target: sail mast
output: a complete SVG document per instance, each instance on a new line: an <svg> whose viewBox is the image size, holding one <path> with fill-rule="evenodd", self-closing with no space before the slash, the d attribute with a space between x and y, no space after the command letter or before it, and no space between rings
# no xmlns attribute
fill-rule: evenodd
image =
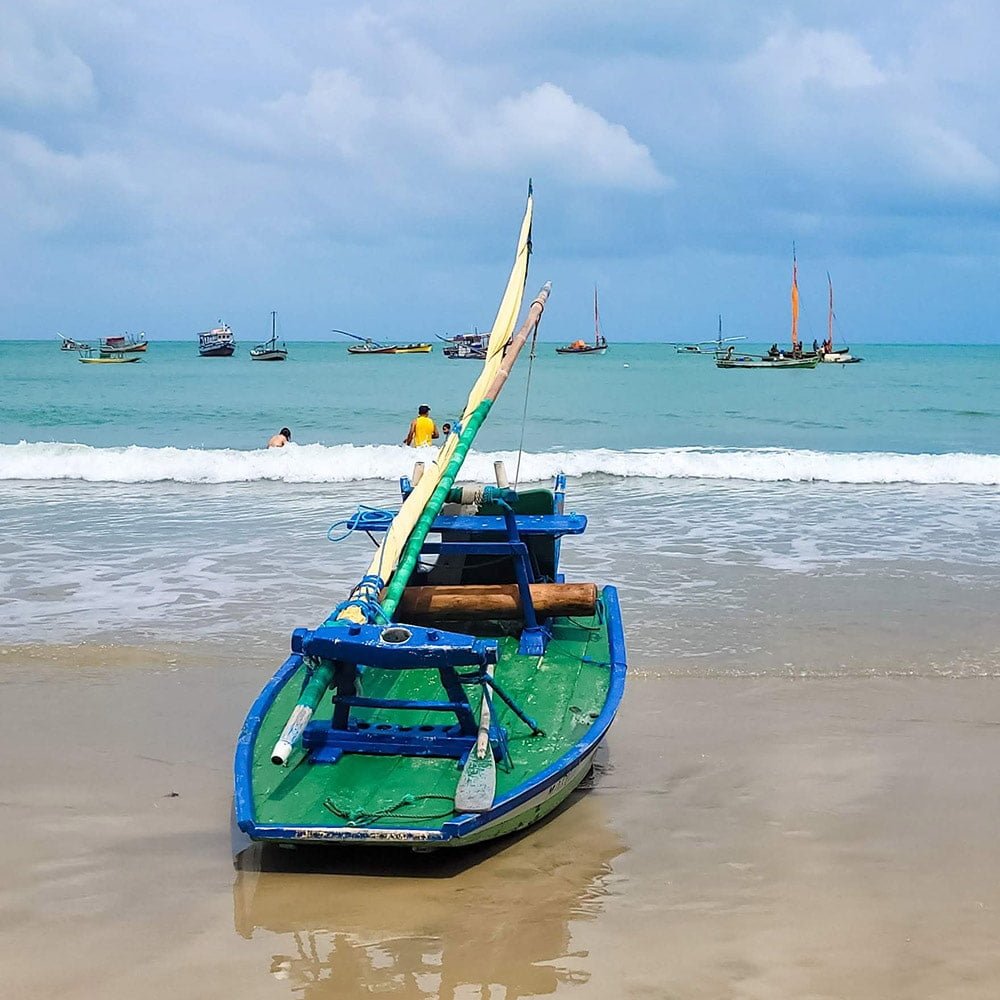
<svg viewBox="0 0 1000 1000"><path fill-rule="evenodd" d="M793 269L791 293L791 341L793 349L798 345L798 329L799 297L797 281L797 265L794 242L793 244Z"/></svg>
<svg viewBox="0 0 1000 1000"><path fill-rule="evenodd" d="M333 610L325 625L341 622L365 623L369 616L360 608L377 606L380 618L390 621L416 564L424 541L480 427L500 391L521 346L542 315L549 288L547 284L533 303L523 327L511 340L523 296L531 248L532 188L529 182L528 197L512 270L489 337L483 368L470 393L457 430L442 445L437 456L408 495L381 542L364 576L352 591L350 599ZM314 668L270 756L274 764L284 765L334 677L333 664L323 660Z"/></svg>
<svg viewBox="0 0 1000 1000"><path fill-rule="evenodd" d="M833 342L833 330L834 314L833 295L832 280L828 271L829 300L828 321L828 350L832 350Z"/></svg>
<svg viewBox="0 0 1000 1000"><path fill-rule="evenodd" d="M599 324L598 301L598 291L595 283L594 306L595 332L595 347L599 346L600 337Z"/></svg>

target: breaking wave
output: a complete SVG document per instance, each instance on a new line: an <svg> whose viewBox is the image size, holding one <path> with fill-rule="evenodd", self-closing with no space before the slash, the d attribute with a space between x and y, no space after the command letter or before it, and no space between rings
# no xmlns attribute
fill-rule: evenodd
<svg viewBox="0 0 1000 1000"><path fill-rule="evenodd" d="M102 447L60 442L0 444L0 481L65 480L132 483L161 482L208 484L273 481L291 483L338 483L367 480L393 480L411 471L414 460L432 461L436 452L389 445L291 445L283 449L244 451L165 447ZM757 482L823 482L853 484L911 483L918 484L1000 485L1000 455L962 453L928 454L828 452L774 448L770 449L685 448L621 450L599 449L524 454L521 460L521 482L542 482L561 472L573 477L600 475L623 478L739 480ZM516 452L471 452L463 469L463 478L491 481L494 460L503 459L512 477L517 463Z"/></svg>

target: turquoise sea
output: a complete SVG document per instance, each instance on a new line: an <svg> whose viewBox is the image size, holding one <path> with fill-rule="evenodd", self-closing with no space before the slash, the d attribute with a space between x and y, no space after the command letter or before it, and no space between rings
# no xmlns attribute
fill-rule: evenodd
<svg viewBox="0 0 1000 1000"><path fill-rule="evenodd" d="M589 534L564 546L567 572L621 584L634 663L679 672L853 671L993 672L989 651L1000 584L1000 347L852 345L862 364L779 372L717 371L710 356L681 355L668 345L614 343L605 357L559 357L551 343L539 343L533 360L524 355L464 469L470 480L488 480L497 456L524 482L570 476L568 506L590 516ZM479 365L441 356L349 357L343 343L289 343L290 359L281 365L250 362L247 342L231 359L201 359L193 342L154 342L138 365L84 366L53 342L0 342L0 500L6 530L0 542L0 641L140 639L155 642L232 639L281 648L291 627L318 622L365 567L367 539L327 542L326 529L362 502L390 506L398 501L398 481L420 456L400 443L418 404L427 402L438 422L456 417ZM860 638L848 648L840 631L829 643L815 642L816 611L849 624ZM943 605L949 608L949 634L960 626L971 641L963 652L950 640L936 648L932 624ZM268 452L262 445L283 424L293 429L293 446ZM777 608L787 619L787 628L769 627Z"/></svg>

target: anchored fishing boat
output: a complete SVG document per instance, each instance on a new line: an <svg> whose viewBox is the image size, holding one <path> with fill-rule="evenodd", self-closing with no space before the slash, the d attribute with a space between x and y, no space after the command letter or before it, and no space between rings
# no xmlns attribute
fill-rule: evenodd
<svg viewBox="0 0 1000 1000"><path fill-rule="evenodd" d="M93 348L85 348L80 351L79 361L83 363L92 364L115 364L136 363L142 360L138 357L118 354L114 355L107 355L99 354L95 356Z"/></svg>
<svg viewBox="0 0 1000 1000"><path fill-rule="evenodd" d="M144 333L140 332L137 336L131 336L127 334L120 336L113 336L102 339L99 348L100 354L105 357L117 355L146 352L148 345Z"/></svg>
<svg viewBox="0 0 1000 1000"><path fill-rule="evenodd" d="M825 363L834 363L841 364L858 363L864 359L852 356L849 347L833 348L833 336L835 315L834 308L832 280L828 272L829 301L828 318L828 335L820 351L821 360Z"/></svg>
<svg viewBox="0 0 1000 1000"><path fill-rule="evenodd" d="M765 356L737 355L732 344L723 350L721 336L721 316L720 320L720 337L715 356L716 367L723 369L769 369L794 370L815 368L821 359L818 351L804 352L798 336L799 302L799 294L797 280L797 263L793 244L793 266L791 290L791 350L787 352L781 350L775 342Z"/></svg>
<svg viewBox="0 0 1000 1000"><path fill-rule="evenodd" d="M807 358L783 357L776 358L735 354L730 347L726 352L716 357L716 367L723 369L812 369L818 365L819 359L815 356Z"/></svg>
<svg viewBox="0 0 1000 1000"><path fill-rule="evenodd" d="M723 345L747 340L746 336L723 337L722 316L718 316L718 334L715 340L681 344L674 343L676 353L681 354L707 355L713 353L717 355L723 351ZM713 346L713 351L702 350L702 347Z"/></svg>
<svg viewBox="0 0 1000 1000"><path fill-rule="evenodd" d="M91 345L85 342L79 341L57 334L57 338L61 341L60 348L61 351L87 351L91 350Z"/></svg>
<svg viewBox="0 0 1000 1000"><path fill-rule="evenodd" d="M595 284L594 301L594 314L595 332L593 345L581 340L577 340L566 346L556 348L556 354L605 354L608 345L605 337L601 331L600 326L598 306L598 291Z"/></svg>
<svg viewBox="0 0 1000 1000"><path fill-rule="evenodd" d="M269 340L252 348L250 354L251 360L264 361L283 361L287 359L288 352L284 343L278 346L276 334L276 313L272 310L272 334Z"/></svg>
<svg viewBox="0 0 1000 1000"><path fill-rule="evenodd" d="M233 332L228 325L220 321L219 326L208 331L199 333L199 356L204 357L231 357L235 351L235 342Z"/></svg>
<svg viewBox="0 0 1000 1000"><path fill-rule="evenodd" d="M365 574L318 628L293 631L291 654L254 702L239 737L235 762L235 805L238 824L252 839L264 842L406 844L423 849L479 843L527 827L553 811L584 778L621 702L626 670L623 631L616 589L565 583L559 564L561 538L584 532L586 517L564 512L565 478L558 477L552 490L511 490L499 462L496 485L455 486L462 463L527 340L533 339L550 290L545 284L516 333L530 250L532 199L530 190L511 274L490 334L487 356L455 430L423 473L401 481L403 503L395 514L358 509L347 528L384 535Z"/></svg>
<svg viewBox="0 0 1000 1000"><path fill-rule="evenodd" d="M432 352L432 344L423 342L417 342L406 344L391 344L383 343L342 330L333 330L332 332L339 333L359 341L359 344L348 346L347 350L350 355L379 355L402 354L424 354Z"/></svg>
<svg viewBox="0 0 1000 1000"><path fill-rule="evenodd" d="M446 345L442 350L443 355L448 359L486 360L490 333L479 333L477 329L474 333L458 334L447 338L438 336Z"/></svg>

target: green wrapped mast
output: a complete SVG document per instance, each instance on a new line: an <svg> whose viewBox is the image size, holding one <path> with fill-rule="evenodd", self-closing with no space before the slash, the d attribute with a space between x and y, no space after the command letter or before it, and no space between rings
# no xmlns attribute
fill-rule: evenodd
<svg viewBox="0 0 1000 1000"><path fill-rule="evenodd" d="M546 282L531 305L524 323L511 340L496 375L482 400L462 427L457 445L447 466L412 530L380 602L387 620L391 620L417 563L427 535L445 502L474 439L500 393L521 350L528 338L537 328L551 289L551 282ZM333 665L326 661L319 661L271 754L272 763L279 765L285 764L333 679Z"/></svg>

